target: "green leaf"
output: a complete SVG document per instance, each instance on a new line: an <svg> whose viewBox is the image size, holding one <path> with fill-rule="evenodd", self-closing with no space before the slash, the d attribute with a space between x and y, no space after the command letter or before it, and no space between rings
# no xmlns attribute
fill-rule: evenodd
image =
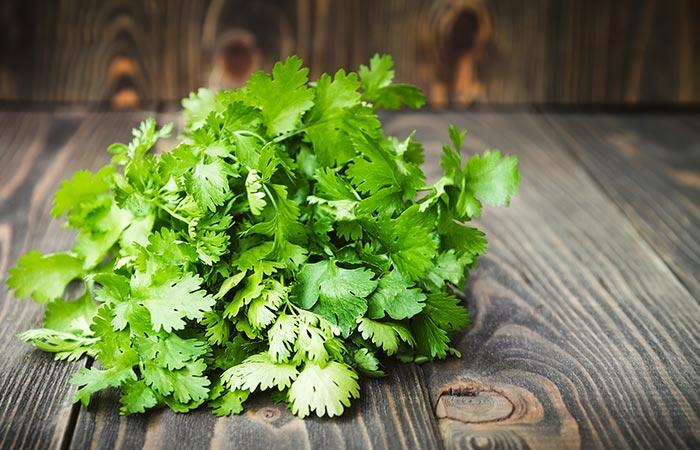
<svg viewBox="0 0 700 450"><path fill-rule="evenodd" d="M246 87L246 95L249 99L251 105L260 108L264 121L269 133L273 136L289 132L298 126L303 113L313 106L313 99L314 93L306 85L308 81L308 69L302 67L302 60L295 56L289 56L284 63L275 63L271 77L263 72L257 72L252 75Z"/></svg>
<svg viewBox="0 0 700 450"><path fill-rule="evenodd" d="M233 414L240 414L244 409L243 405L251 393L245 390L225 390L224 393L209 402L209 406L211 407L214 414L220 417L223 416L227 416Z"/></svg>
<svg viewBox="0 0 700 450"><path fill-rule="evenodd" d="M476 155L470 158L464 168L465 181L469 191L477 200L492 206L507 206L512 196L516 193L519 182L519 175L517 161L514 157L508 156L502 157L500 151L486 151L483 155Z"/></svg>
<svg viewBox="0 0 700 450"><path fill-rule="evenodd" d="M224 162L217 158L213 162L208 163L200 162L194 167L193 171L185 174L185 183L187 190L194 198L199 206L203 209L208 209L215 212L217 206L221 206L227 197L228 185L228 170Z"/></svg>
<svg viewBox="0 0 700 450"><path fill-rule="evenodd" d="M302 418L307 416L314 411L318 417L326 416L331 417L341 415L344 409L349 406L351 398L358 398L360 389L356 372L350 366L332 360L327 365L323 366L313 363L307 363L304 368L292 384L288 393L289 401L292 412Z"/></svg>
<svg viewBox="0 0 700 450"><path fill-rule="evenodd" d="M36 301L42 303L47 303L62 296L69 282L83 275L83 263L81 259L62 253L43 255L34 249L18 259L16 267L10 269L7 282L9 287L14 290L17 297L22 298L30 296Z"/></svg>
<svg viewBox="0 0 700 450"><path fill-rule="evenodd" d="M157 404L157 398L155 394L142 379L138 381L126 381L122 387L124 394L121 398L122 407L119 411L123 414L143 413Z"/></svg>
<svg viewBox="0 0 700 450"><path fill-rule="evenodd" d="M358 330L364 339L369 340L376 345L381 348L389 355L393 355L398 349L401 342L404 342L410 346L415 346L415 341L409 329L398 323L373 321L367 318L362 318L359 322Z"/></svg>
<svg viewBox="0 0 700 450"><path fill-rule="evenodd" d="M415 205L402 213L400 217L388 224L389 235L384 242L390 252L392 260L396 268L410 280L419 280L432 268L438 245L438 240L431 230L431 219L429 215L421 213Z"/></svg>
<svg viewBox="0 0 700 450"><path fill-rule="evenodd" d="M353 361L356 369L363 375L371 377L381 377L386 375L380 368L380 363L375 354L365 348L360 348L353 353Z"/></svg>
<svg viewBox="0 0 700 450"><path fill-rule="evenodd" d="M107 181L110 176L115 172L113 166L105 166L95 174L85 170L77 171L70 180L65 180L61 182L61 186L55 194L54 201L51 213L54 217L59 217L68 212L81 206L86 203L92 202L109 191L110 187Z"/></svg>
<svg viewBox="0 0 700 450"><path fill-rule="evenodd" d="M187 274L178 279L170 280L164 283L148 287L137 293L136 297L139 303L147 308L150 313L154 331L162 329L167 332L184 328L185 324L184 319L201 320L205 312L210 310L215 302L205 291L200 289L201 280L198 276Z"/></svg>
<svg viewBox="0 0 700 450"><path fill-rule="evenodd" d="M57 300L47 305L43 323L44 327L53 330L84 335L91 335L90 325L97 312L97 306L93 300L90 291L86 291L84 295L75 300L69 301Z"/></svg>
<svg viewBox="0 0 700 450"><path fill-rule="evenodd" d="M248 174L245 182L247 197L250 209L253 215L260 215L267 203L265 200L265 193L261 191L262 185L258 172L252 168Z"/></svg>
<svg viewBox="0 0 700 450"><path fill-rule="evenodd" d="M328 321L338 326L343 336L348 336L355 326L358 319L363 316L367 308L367 303L364 299L377 287L377 281L372 279L374 275L370 270L360 269L346 269L337 267L333 261L325 261L305 265L299 273L296 300L303 308L310 309Z"/></svg>
<svg viewBox="0 0 700 450"><path fill-rule="evenodd" d="M387 313L393 320L400 320L412 317L421 311L424 306L425 296L420 289L411 287L411 283L407 282L399 271L393 271L379 280L378 290L369 298L369 307L368 316L373 319L378 319L383 318Z"/></svg>
<svg viewBox="0 0 700 450"><path fill-rule="evenodd" d="M306 129L306 133L311 141L319 163L326 165L331 165L336 161L345 162L353 156L354 150L346 131L345 114L351 114L350 110L360 103L361 95L356 90L361 86L354 73L347 74L341 69L334 75L332 82L330 76L324 74L316 83L314 107L309 112Z"/></svg>
<svg viewBox="0 0 700 450"><path fill-rule="evenodd" d="M428 316L439 326L446 330L457 330L466 326L471 323L470 317L468 311L461 305L459 300L455 296L440 292L429 294L427 299L424 313Z"/></svg>
<svg viewBox="0 0 700 450"><path fill-rule="evenodd" d="M32 329L24 331L18 334L18 338L31 344L38 349L47 352L54 353L57 360L75 361L84 355L95 356L96 351L93 345L97 343L98 339L90 337L86 337L78 333L61 331L45 328L39 329Z"/></svg>
<svg viewBox="0 0 700 450"><path fill-rule="evenodd" d="M278 389L283 389L289 387L292 381L297 377L299 373L294 365L287 363L282 363L274 362L267 353L263 353L251 356L241 363L228 369L222 374L221 378L224 383L232 389L240 389L253 392L258 389L265 390L275 387Z"/></svg>
<svg viewBox="0 0 700 450"><path fill-rule="evenodd" d="M202 126L206 123L206 118L211 111L220 109L220 107L216 100L216 96L214 92L206 88L199 88L196 93L191 92L188 97L182 100L183 114L185 116L188 128L192 129L196 129Z"/></svg>
<svg viewBox="0 0 700 450"><path fill-rule="evenodd" d="M154 362L148 361L144 363L143 376L147 385L163 396L171 395L174 400L179 403L186 404L192 402L200 403L208 398L210 381L204 374L207 365L201 360L186 363L180 370L169 370L160 366Z"/></svg>
<svg viewBox="0 0 700 450"><path fill-rule="evenodd" d="M403 103L412 108L420 108L425 102L423 95L417 87L405 84L391 84L395 74L393 68L394 62L391 56L375 54L370 61L370 66L361 65L359 71L358 70L364 91L363 96L367 99L373 102L376 106L391 109L398 109Z"/></svg>
<svg viewBox="0 0 700 450"><path fill-rule="evenodd" d="M425 356L431 359L436 358L442 359L446 357L449 346L449 337L444 329L440 328L428 314L422 313L411 319L411 324L410 326L411 332L415 338L417 352L421 355Z"/></svg>
<svg viewBox="0 0 700 450"><path fill-rule="evenodd" d="M374 275L371 271L364 269L346 269L337 267L333 261L326 260L311 264L305 264L298 275L297 283L297 303L305 309L311 309L316 303L322 294L331 300L341 300L355 297L363 298L369 295L377 286L377 281L372 279Z"/></svg>
<svg viewBox="0 0 700 450"><path fill-rule="evenodd" d="M268 333L269 338L269 356L273 362L286 362L290 357L293 344L296 342L297 334L299 329L297 321L295 317L289 315L283 314L278 317Z"/></svg>
<svg viewBox="0 0 700 450"><path fill-rule="evenodd" d="M74 402L81 402L84 406L88 406L91 396L95 393L108 387L119 387L123 383L129 380L136 380L137 378L131 367L125 368L111 368L107 370L101 370L94 367L90 368L85 368L81 369L72 376L70 382L80 387L74 395Z"/></svg>
<svg viewBox="0 0 700 450"><path fill-rule="evenodd" d="M84 267L89 270L100 262L119 239L125 229L132 223L133 217L131 213L113 204L108 207L102 208L92 213L85 223L86 228L81 230L76 238L74 249L75 253L84 259Z"/></svg>

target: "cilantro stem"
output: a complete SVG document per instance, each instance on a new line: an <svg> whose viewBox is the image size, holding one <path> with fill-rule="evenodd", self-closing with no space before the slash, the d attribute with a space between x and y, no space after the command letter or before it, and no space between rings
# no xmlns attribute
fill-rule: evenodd
<svg viewBox="0 0 700 450"><path fill-rule="evenodd" d="M281 135L267 142L261 149L261 151L265 149L269 146L283 141L288 138L289 138L306 131L309 127L304 127L293 132Z"/></svg>
<svg viewBox="0 0 700 450"><path fill-rule="evenodd" d="M263 142L267 142L266 141L263 137L256 133L249 130L238 130L233 132L233 134L238 135L256 137L259 141Z"/></svg>
<svg viewBox="0 0 700 450"><path fill-rule="evenodd" d="M270 199L272 203L275 210L276 212L278 209L278 208L275 200L271 192L265 183L262 183L262 186L267 195Z"/></svg>
<svg viewBox="0 0 700 450"><path fill-rule="evenodd" d="M157 201L154 201L154 204L166 212L171 216L185 223L189 226L192 226L191 222L166 206Z"/></svg>

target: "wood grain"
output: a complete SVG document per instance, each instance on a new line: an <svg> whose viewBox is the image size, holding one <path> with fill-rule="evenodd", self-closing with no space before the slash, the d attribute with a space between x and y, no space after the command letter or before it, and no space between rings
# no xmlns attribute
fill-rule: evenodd
<svg viewBox="0 0 700 450"><path fill-rule="evenodd" d="M487 232L491 249L471 278L467 292L467 302L474 315L474 324L468 333L457 337L456 345L464 357L422 367L433 404L457 391L504 397L513 404L513 412L490 421L469 419L469 411L440 419L440 429L447 448L697 448L700 443L700 330L700 305L616 207L562 145L547 122L540 116L523 114L480 114L449 114L444 117L417 114L396 117L388 127L402 137L415 127L419 138L427 139L428 171L434 178L438 173L439 142L446 140L445 122L453 122L472 131L466 143L470 152L497 146L519 157L523 179L521 193L508 210L488 210L480 223ZM465 402L452 408L475 408L475 403ZM495 405L485 409L491 415Z"/></svg>
<svg viewBox="0 0 700 450"><path fill-rule="evenodd" d="M8 269L21 255L33 247L45 252L66 250L71 244L71 234L49 215L53 194L60 181L79 169L100 167L107 159L107 154L95 152L114 140L128 136L129 127L135 119L133 114L112 116L111 128L88 118L67 114L18 114L2 112L0 116L0 176L3 182L0 188L0 271L3 280L0 289L0 345L4 351L0 362L0 448L35 449L57 448L65 444L66 433L77 411L73 406L71 400L73 390L68 383L69 376L82 365L84 361L69 364L54 362L50 355L37 351L17 339L16 334L24 329L40 327L44 308L29 301L19 301L8 292L5 282Z"/></svg>
<svg viewBox="0 0 700 450"><path fill-rule="evenodd" d="M700 301L700 281L697 276L700 268L700 158L700 115L667 115L597 116L548 114L547 118L553 125L564 147L569 149L582 163L590 175L613 200L638 231L671 269L694 297Z"/></svg>
<svg viewBox="0 0 700 450"><path fill-rule="evenodd" d="M0 100L38 104L65 103L116 108L171 106L200 86L227 88L241 85L254 69L270 69L274 61L296 52L310 65L313 76L340 68L355 69L378 51L395 55L398 80L419 85L426 93L432 106L465 106L475 102L494 104L699 104L700 96L700 12L700 2L689 0L536 0L525 2L514 0L358 0L272 0L261 2L210 0L6 0L0 8Z"/></svg>

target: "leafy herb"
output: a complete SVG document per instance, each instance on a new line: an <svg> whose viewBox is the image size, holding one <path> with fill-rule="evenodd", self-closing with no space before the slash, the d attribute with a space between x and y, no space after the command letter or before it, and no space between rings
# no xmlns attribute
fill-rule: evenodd
<svg viewBox="0 0 700 450"><path fill-rule="evenodd" d="M467 271L487 249L483 232L464 224L482 213L482 205L506 206L518 187L517 161L492 150L463 162L460 153L465 134L450 126L451 145L444 145L441 163L445 175L433 185L425 185L422 145L411 136L401 140L384 135L375 108L419 107L425 102L417 87L393 83L392 58L378 55L356 73L340 71L310 84L300 59L293 57L275 65L271 75L259 71L240 89L217 93L202 88L183 101L186 126L177 146L160 156L150 151L157 140L170 135L170 125L159 129L151 118L134 130L131 143L111 145L112 162L97 172L79 171L57 190L52 213L78 232L75 244L70 252L45 255L33 250L19 259L7 282L17 295L47 304L44 328L23 332L20 337L59 359L74 360L87 354L99 363L76 372L71 381L79 387L74 398L87 406L93 393L112 386L121 389L122 414L136 413L163 404L181 413L208 402L216 415L240 413L251 392L271 390L298 415L338 416L360 392L359 376L383 376L381 360L388 356L419 362L458 353L449 346L451 334L468 324L470 316L451 291L462 286ZM84 287L78 299L65 299L68 284L77 281Z"/></svg>

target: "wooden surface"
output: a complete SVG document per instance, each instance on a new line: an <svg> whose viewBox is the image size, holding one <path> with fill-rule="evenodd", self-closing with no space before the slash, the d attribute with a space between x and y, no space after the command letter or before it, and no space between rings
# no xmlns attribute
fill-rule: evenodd
<svg viewBox="0 0 700 450"><path fill-rule="evenodd" d="M138 416L119 417L114 394L101 394L87 410L69 404L73 389L66 380L82 363L58 363L14 338L17 331L39 325L41 307L11 298L3 284L0 299L0 448L72 449L311 448L534 448L556 449L579 448L698 448L700 441L700 313L697 285L699 232L698 221L700 114L652 115L604 115L478 112L441 114L398 114L387 117L387 129L402 138L415 128L427 151L426 171L433 179L438 173L437 159L448 121L469 128L469 152L497 146L520 157L522 190L509 209L489 210L479 223L487 232L491 249L471 278L464 297L473 314L474 324L454 341L464 357L425 365L390 367L390 377L364 382L362 396L341 420L296 419L285 408L257 396L241 416L217 419L204 409L184 416L161 410ZM128 137L129 129L146 113L5 113L0 113L0 267L3 279L9 266L27 249L58 250L67 247L69 235L49 217L50 197L60 181L79 168L94 168L106 161L105 145Z"/></svg>
<svg viewBox="0 0 700 450"><path fill-rule="evenodd" d="M5 0L0 3L0 100L12 102L97 104L116 108L155 107L173 104L200 86L229 87L241 85L255 68L271 69L273 62L291 53L299 54L311 67L313 76L366 63L374 52L392 53L396 59L398 79L422 86L432 106L464 106L474 101L493 104L579 104L700 103L700 2L693 0L384 0L264 0Z"/></svg>

